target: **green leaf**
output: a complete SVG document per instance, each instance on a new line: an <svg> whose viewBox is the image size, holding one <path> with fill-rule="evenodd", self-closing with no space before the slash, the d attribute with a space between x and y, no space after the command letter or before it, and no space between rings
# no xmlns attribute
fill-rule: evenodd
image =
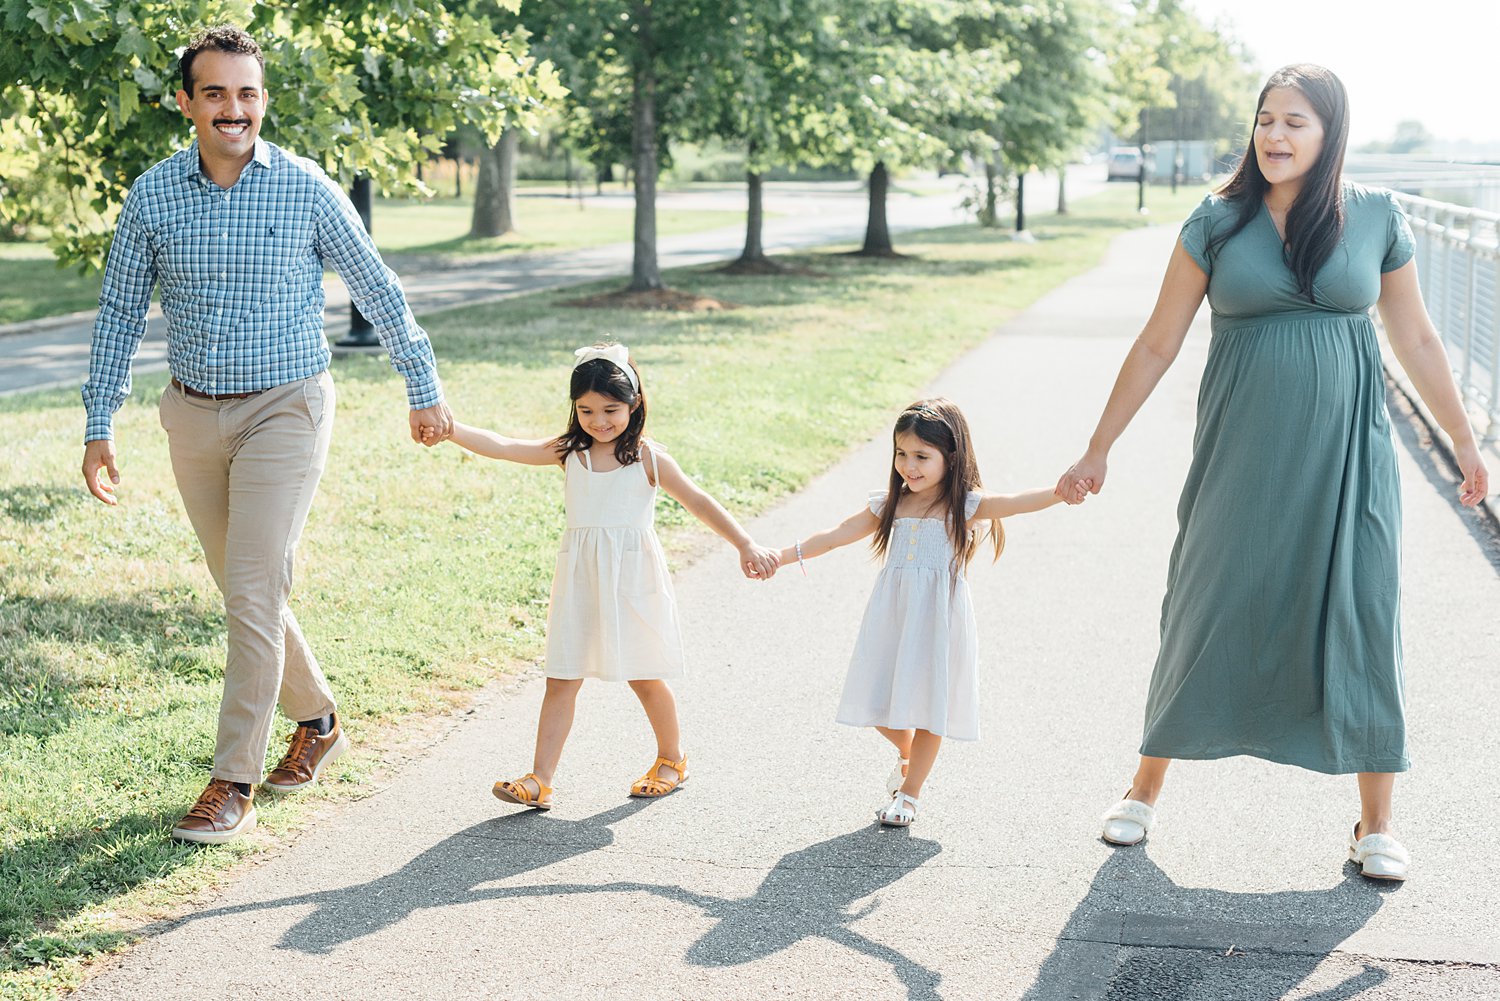
<svg viewBox="0 0 1500 1001"><path fill-rule="evenodd" d="M119 85L119 106L118 124L121 128L134 116L139 109L139 87L132 81L122 81Z"/></svg>

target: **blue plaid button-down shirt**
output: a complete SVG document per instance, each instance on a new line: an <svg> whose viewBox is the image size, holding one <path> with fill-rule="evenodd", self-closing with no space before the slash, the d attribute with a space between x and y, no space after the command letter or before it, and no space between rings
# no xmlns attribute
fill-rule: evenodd
<svg viewBox="0 0 1500 1001"><path fill-rule="evenodd" d="M397 277L383 262L347 196L316 164L257 139L253 157L231 189L222 189L202 174L197 143L152 167L137 179L124 202L105 272L93 337L89 377L82 390L87 417L85 441L112 437L112 417L130 392L130 366L144 334L153 286L158 286L167 323L168 363L172 374L188 387L214 395L258 391L315 375L328 367L330 356L323 329L325 261L344 279L354 303L373 325L396 370L404 377L409 404L414 410L439 404L443 398L430 342L408 308Z"/></svg>

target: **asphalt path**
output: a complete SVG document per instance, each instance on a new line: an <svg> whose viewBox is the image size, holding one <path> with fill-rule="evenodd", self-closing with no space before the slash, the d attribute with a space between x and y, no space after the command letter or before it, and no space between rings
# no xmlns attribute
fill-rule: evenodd
<svg viewBox="0 0 1500 1001"><path fill-rule="evenodd" d="M1345 859L1344 840L1358 813L1355 782L1245 758L1174 764L1154 834L1140 847L1114 850L1098 840L1098 816L1130 782L1208 332L1204 315L1176 364L1116 448L1105 492L1084 505L1011 519L1006 556L970 575L981 630L982 741L944 746L912 829L883 831L872 822L892 756L879 736L832 722L848 655L875 572L864 552L848 548L762 584L739 580L731 554L712 549L675 574L691 674L679 688L692 779L675 795L649 804L624 795L654 754L647 726L625 686L585 685L550 815L525 812L492 799L489 784L527 769L542 685L536 676L489 689L421 755L365 800L332 811L290 847L242 874L88 982L77 998L281 998L296 990L343 998L745 998L1146 999L1416 999L1500 997L1497 728L1500 583L1491 535L1476 514L1457 508L1432 452L1396 414L1404 503L1404 629L1414 770L1397 782L1398 831L1414 854L1413 878L1401 887L1366 882ZM1081 449L1131 339L1148 311L1175 232L1162 226L1120 236L1101 267L1060 287L953 366L929 388L958 400L974 426L986 485L1001 491L1050 484ZM875 439L749 528L760 540L781 545L844 517L885 480L889 443Z"/></svg>

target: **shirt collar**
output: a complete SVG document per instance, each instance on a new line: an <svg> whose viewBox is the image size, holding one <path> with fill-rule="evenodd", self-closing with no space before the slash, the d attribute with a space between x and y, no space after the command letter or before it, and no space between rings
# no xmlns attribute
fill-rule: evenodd
<svg viewBox="0 0 1500 1001"><path fill-rule="evenodd" d="M186 173L188 179L202 182L208 180L202 172L198 140L194 138L188 150ZM254 146L250 164L269 169L272 165L269 144L262 138L257 136Z"/></svg>

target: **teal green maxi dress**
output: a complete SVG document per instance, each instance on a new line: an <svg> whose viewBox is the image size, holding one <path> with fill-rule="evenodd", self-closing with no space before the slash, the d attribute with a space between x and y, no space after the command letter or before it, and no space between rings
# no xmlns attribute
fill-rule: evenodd
<svg viewBox="0 0 1500 1001"><path fill-rule="evenodd" d="M1151 678L1141 754L1168 758L1209 759L1245 754L1326 773L1407 770L1399 623L1400 495L1378 344L1369 311L1380 296L1381 275L1405 264L1413 254L1411 230L1390 194L1345 184L1345 235L1316 277L1314 303L1298 293L1273 221L1266 209L1212 254L1210 240L1233 226L1238 204L1210 195L1183 224L1180 241L1208 277L1213 336L1199 394L1193 456L1178 508L1179 532L1171 555L1158 658Z"/></svg>

